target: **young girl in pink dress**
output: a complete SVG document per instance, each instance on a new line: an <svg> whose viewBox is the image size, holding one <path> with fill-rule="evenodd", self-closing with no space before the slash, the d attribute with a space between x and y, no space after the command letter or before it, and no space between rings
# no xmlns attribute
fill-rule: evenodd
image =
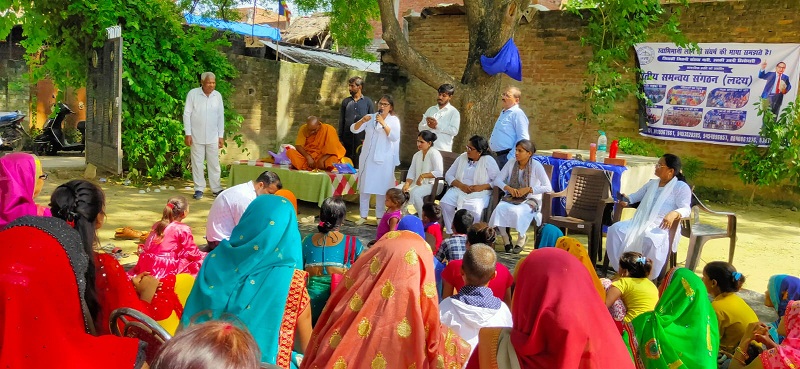
<svg viewBox="0 0 800 369"><path fill-rule="evenodd" d="M163 211L162 220L154 224L143 246L142 251L139 256L139 260L135 267L128 271L128 275L132 277L144 272L148 272L156 278L160 279L170 275L186 273L196 277L206 253L199 250L194 242L191 227L181 222L188 214L188 203L186 198L182 196L176 196L169 199Z"/></svg>
<svg viewBox="0 0 800 369"><path fill-rule="evenodd" d="M391 188L386 192L385 199L385 204L386 210L378 225L376 235L376 240L380 240L383 235L391 231L397 230L398 224L403 215L402 210L409 199L409 194L397 188ZM380 206L377 203L376 206Z"/></svg>

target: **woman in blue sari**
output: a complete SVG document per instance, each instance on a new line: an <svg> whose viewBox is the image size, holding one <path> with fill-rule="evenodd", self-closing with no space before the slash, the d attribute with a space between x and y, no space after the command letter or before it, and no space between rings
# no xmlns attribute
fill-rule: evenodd
<svg viewBox="0 0 800 369"><path fill-rule="evenodd" d="M785 313L789 301L796 300L800 300L800 278L783 274L771 276L768 282L768 287L765 296L765 305L774 308L778 316L777 320L768 324L769 328L769 332L774 342L780 344L784 338L778 334L777 329L780 322Z"/></svg>
<svg viewBox="0 0 800 369"><path fill-rule="evenodd" d="M232 316L245 324L254 337L262 353L261 361L284 368L297 368L296 354L302 354L310 338L311 329L311 312L306 285L307 272L296 269L302 267L301 241L294 207L284 198L273 195L263 195L256 198L248 207L237 226L233 229L230 240L224 240L208 255L199 272L195 283L186 303L181 321L182 326Z"/></svg>

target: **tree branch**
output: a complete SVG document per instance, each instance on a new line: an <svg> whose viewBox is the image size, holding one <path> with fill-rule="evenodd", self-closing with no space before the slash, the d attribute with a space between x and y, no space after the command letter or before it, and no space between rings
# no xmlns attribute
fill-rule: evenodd
<svg viewBox="0 0 800 369"><path fill-rule="evenodd" d="M382 37L389 47L389 52L397 64L433 88L438 88L441 84L448 83L455 85L460 85L457 79L447 73L411 47L401 29L394 10L393 2L390 0L378 0L380 10L383 32Z"/></svg>

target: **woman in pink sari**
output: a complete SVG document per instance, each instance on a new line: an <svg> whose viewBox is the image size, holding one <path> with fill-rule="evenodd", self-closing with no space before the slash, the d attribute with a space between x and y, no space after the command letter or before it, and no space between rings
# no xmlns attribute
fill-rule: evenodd
<svg viewBox="0 0 800 369"><path fill-rule="evenodd" d="M800 301L789 301L783 318L778 327L778 334L785 335L785 339L779 345L773 341L768 331L767 325L760 323L754 323L749 326L739 345L736 349L729 368L734 369L744 368L749 369L794 369L800 367ZM762 344L767 348L760 355L747 365L745 365L751 358L748 348L754 341Z"/></svg>
<svg viewBox="0 0 800 369"><path fill-rule="evenodd" d="M128 271L128 276L133 277L141 273L146 272L159 279L181 273L186 273L196 277L206 253L199 250L193 239L191 228L187 225L181 222L188 214L188 202L184 196L174 196L169 199L163 211L162 220L154 224L140 252L139 259L135 267Z"/></svg>
<svg viewBox="0 0 800 369"><path fill-rule="evenodd" d="M43 173L39 160L33 155L25 153L11 153L0 158L0 227L3 227L17 218L28 215L51 216L49 208L35 204L34 199L42 189L47 175Z"/></svg>

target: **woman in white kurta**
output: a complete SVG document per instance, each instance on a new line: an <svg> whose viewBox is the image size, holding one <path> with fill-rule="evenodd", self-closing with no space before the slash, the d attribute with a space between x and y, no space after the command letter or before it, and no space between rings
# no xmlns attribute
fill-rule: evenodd
<svg viewBox="0 0 800 369"><path fill-rule="evenodd" d="M351 125L349 130L353 133L365 132L365 137L359 157L358 186L360 197L360 219L357 224L363 224L368 214L371 195L376 195L376 219L381 219L385 211L385 195L387 190L395 186L396 182L394 174L395 168L399 163L400 122L393 109L393 98L389 95L385 95L378 101L378 113L367 115Z"/></svg>
<svg viewBox="0 0 800 369"><path fill-rule="evenodd" d="M549 179L542 165L531 157L535 152L535 146L530 140L525 139L518 141L515 147L516 160L507 163L493 182L494 186L504 190L505 195L493 211L489 222L490 226L499 227L499 232L503 240L506 252L520 253L526 241L526 233L532 221L536 221L537 226L541 224L541 209L542 193L552 192L552 187ZM516 245L512 247L506 227L515 228L518 232L518 237Z"/></svg>
<svg viewBox="0 0 800 369"><path fill-rule="evenodd" d="M642 253L646 257L654 261L650 279L656 279L667 260L670 250L676 251L679 237L675 237L671 246L669 242L669 231L674 222L679 222L682 217L689 217L691 209L691 188L686 184L681 171L681 163L679 158L672 154L664 154L655 167L655 175L659 178L651 180L639 190L629 196L629 201L620 201L618 205L625 207L629 203L640 203L632 219L616 223L609 228L607 234L607 251L610 263L615 270L619 270L619 259L624 252L633 251ZM680 224L676 233L680 235Z"/></svg>
<svg viewBox="0 0 800 369"><path fill-rule="evenodd" d="M432 147L437 138L436 134L428 130L424 130L418 134L416 142L417 147L419 151L414 154L407 176L404 183L398 187L404 192L408 192L410 196L410 205L412 205L418 214L421 214L422 207L426 196L430 195L435 178L443 176L443 159L438 150ZM437 195L442 191L444 186L439 186Z"/></svg>
<svg viewBox="0 0 800 369"><path fill-rule="evenodd" d="M499 169L495 160L491 155L488 142L485 138L476 135L471 137L466 147L466 152L458 157L445 174L445 179L451 186L440 201L447 233L452 233L452 222L456 211L460 209L466 209L473 215L474 223L480 222L483 209L489 205L492 188L491 184L499 173Z"/></svg>

